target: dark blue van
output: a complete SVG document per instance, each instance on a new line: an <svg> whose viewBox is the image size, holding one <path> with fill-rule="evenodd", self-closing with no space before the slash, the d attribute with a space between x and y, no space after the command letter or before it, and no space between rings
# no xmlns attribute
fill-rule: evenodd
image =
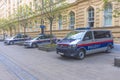
<svg viewBox="0 0 120 80"><path fill-rule="evenodd" d="M83 59L87 54L95 53L105 51L107 52L111 52L111 50L113 47L113 38L111 32L112 31L106 30L96 30L89 29L85 30L76 30L69 33L67 35L65 38L57 43L57 47L56 50L57 54L61 55L62 56L75 57L79 59Z"/></svg>

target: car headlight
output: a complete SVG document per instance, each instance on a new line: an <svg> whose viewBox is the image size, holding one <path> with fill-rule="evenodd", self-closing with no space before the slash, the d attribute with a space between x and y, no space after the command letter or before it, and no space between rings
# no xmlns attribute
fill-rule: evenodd
<svg viewBox="0 0 120 80"><path fill-rule="evenodd" d="M73 45L69 45L69 48L76 48L78 46L75 44L71 44Z"/></svg>

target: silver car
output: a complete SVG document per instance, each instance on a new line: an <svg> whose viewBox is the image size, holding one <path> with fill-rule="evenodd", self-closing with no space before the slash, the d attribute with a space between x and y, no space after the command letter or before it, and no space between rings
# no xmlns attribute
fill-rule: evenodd
<svg viewBox="0 0 120 80"><path fill-rule="evenodd" d="M12 37L8 38L7 37L4 41L4 44L11 45L18 43L24 42L24 41L32 39L27 35L22 34L18 34Z"/></svg>
<svg viewBox="0 0 120 80"><path fill-rule="evenodd" d="M38 45L45 44L49 44L50 42L50 38L53 40L51 41L55 43L57 39L56 38L55 36L51 36L47 34L48 35L44 34L42 34L30 40L25 41L24 46L27 47L34 47L34 48L38 46Z"/></svg>

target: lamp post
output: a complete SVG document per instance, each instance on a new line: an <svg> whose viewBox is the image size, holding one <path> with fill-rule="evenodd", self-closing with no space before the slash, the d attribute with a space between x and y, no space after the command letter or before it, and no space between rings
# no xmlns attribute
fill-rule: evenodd
<svg viewBox="0 0 120 80"><path fill-rule="evenodd" d="M43 17L41 16L41 25L40 26L41 30L41 34L44 34L44 29L45 29ZM44 0L42 0L41 4L42 3L41 11L41 15L43 14L44 4Z"/></svg>

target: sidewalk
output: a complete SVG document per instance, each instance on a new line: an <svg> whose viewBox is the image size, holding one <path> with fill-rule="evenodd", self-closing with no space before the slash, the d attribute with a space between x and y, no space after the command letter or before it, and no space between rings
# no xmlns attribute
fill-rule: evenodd
<svg viewBox="0 0 120 80"><path fill-rule="evenodd" d="M117 51L115 50L120 51L120 44L114 44L114 50Z"/></svg>
<svg viewBox="0 0 120 80"><path fill-rule="evenodd" d="M17 76L12 75L9 71L10 70L7 70L5 66L0 62L0 80L19 80L15 77Z"/></svg>

